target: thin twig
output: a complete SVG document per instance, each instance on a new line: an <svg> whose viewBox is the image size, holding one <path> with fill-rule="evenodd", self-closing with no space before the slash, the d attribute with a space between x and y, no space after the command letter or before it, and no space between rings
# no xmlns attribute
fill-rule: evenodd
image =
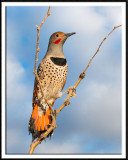
<svg viewBox="0 0 128 160"><path fill-rule="evenodd" d="M38 80L39 82L39 78L37 72L37 68L36 70L37 66L37 64L38 58L37 60L38 54L39 50L40 52L39 45L39 35L40 29L43 24L47 18L49 15L50 17L50 8L51 8L49 5L48 11L44 19L41 23L40 26L37 26L36 24L37 30L37 41L36 52L35 65L35 70L33 72L36 76L36 77Z"/></svg>
<svg viewBox="0 0 128 160"><path fill-rule="evenodd" d="M41 27L47 18L49 15L50 17L50 10L51 6L49 6L47 13L44 19L41 23L40 26L37 26L36 24L37 30L37 42L36 51L35 64L35 70L32 72L34 73L39 84L39 87L41 91L42 96L43 98L42 84L42 82L37 73L37 64L38 58L37 60L38 54L39 50L40 52L39 45L39 34Z"/></svg>

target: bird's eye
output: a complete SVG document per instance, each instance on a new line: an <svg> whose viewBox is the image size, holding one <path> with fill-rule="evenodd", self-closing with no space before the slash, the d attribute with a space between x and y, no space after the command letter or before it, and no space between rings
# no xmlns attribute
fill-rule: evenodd
<svg viewBox="0 0 128 160"><path fill-rule="evenodd" d="M56 37L59 37L59 34L56 34Z"/></svg>

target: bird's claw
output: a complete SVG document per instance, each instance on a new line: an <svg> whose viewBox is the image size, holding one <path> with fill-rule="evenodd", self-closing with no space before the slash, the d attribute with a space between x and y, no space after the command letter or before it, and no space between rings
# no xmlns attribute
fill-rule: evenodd
<svg viewBox="0 0 128 160"><path fill-rule="evenodd" d="M69 94L70 90L72 90L72 96L75 97L76 97L76 88L73 87L75 86L73 86L69 87L66 91L63 92L64 95L65 93Z"/></svg>

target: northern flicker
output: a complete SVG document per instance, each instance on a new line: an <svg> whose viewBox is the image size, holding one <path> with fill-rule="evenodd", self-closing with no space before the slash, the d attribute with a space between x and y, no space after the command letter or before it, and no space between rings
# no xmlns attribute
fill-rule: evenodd
<svg viewBox="0 0 128 160"><path fill-rule="evenodd" d="M42 87L43 97L42 95L40 87L38 82L36 78L35 78L33 95L33 99L32 103L33 107L33 111L29 122L29 132L32 133L32 141L46 131L50 126L52 122L52 117L50 109L48 105L49 104L53 105L56 99L62 96L62 92L61 92L65 85L68 71L68 65L65 57L63 51L63 45L67 38L74 34L75 34L75 32L66 34L62 32L56 32L51 35L51 36L49 40L49 43L46 55L44 57L38 67L37 73L42 82ZM48 99L48 103L45 102L44 99ZM47 136L49 136L53 133L51 133Z"/></svg>

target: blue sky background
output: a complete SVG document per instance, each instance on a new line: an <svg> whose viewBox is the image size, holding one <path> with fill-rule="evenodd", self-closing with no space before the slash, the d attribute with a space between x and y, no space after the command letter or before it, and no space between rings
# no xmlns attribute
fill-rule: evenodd
<svg viewBox="0 0 128 160"><path fill-rule="evenodd" d="M87 71L86 74L86 78L81 82L76 91L77 94L76 98L72 98L70 106L68 106L59 114L56 122L59 126L54 132L51 140L47 139L46 142L43 142L36 148L34 153L49 154L56 153L67 153L100 154L121 153L121 118L122 103L121 98L121 78L122 70L121 66L122 56L122 28L117 28L103 44L98 54ZM7 73L7 88L6 125L6 133L7 137L6 142L6 152L14 154L27 154L29 150L32 138L28 131L28 125L32 110L32 99L34 80L35 77L33 73L35 60L37 34L36 25L39 25L47 13L48 7L10 6L6 8L7 49L6 51ZM58 30L66 33L71 32L76 32L76 34L69 38L64 45L64 53L69 65L69 68L67 80L64 90L71 86L73 86L77 80L80 73L84 70L93 54L94 54L103 38L112 30L114 26L122 24L122 8L118 6L89 6L69 7L62 6L60 7L52 6L50 11L52 15L46 20L40 31L40 39L39 44L40 50L38 58L38 65L46 53L50 35ZM65 95L60 99L58 99L54 105L54 109L58 107L64 102L66 95Z"/></svg>

